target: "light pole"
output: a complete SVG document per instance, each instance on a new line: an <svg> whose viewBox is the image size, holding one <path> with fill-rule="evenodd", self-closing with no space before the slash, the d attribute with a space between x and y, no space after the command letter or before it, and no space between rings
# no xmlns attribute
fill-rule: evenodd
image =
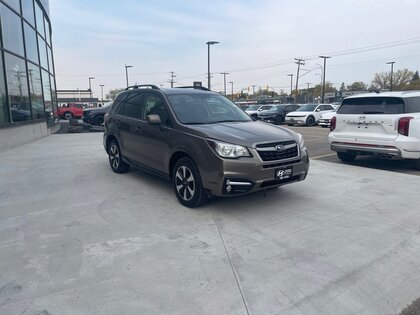
<svg viewBox="0 0 420 315"><path fill-rule="evenodd" d="M390 64L391 66L391 70L390 85L390 90L392 93L393 89L393 66L395 62L393 61L389 61L391 62L387 62L386 64Z"/></svg>
<svg viewBox="0 0 420 315"><path fill-rule="evenodd" d="M127 89L129 85L128 80L128 68L134 67L130 65L125 65L126 79L126 81Z"/></svg>
<svg viewBox="0 0 420 315"><path fill-rule="evenodd" d="M233 102L233 86L234 82L230 81L229 83L231 84L231 98Z"/></svg>
<svg viewBox="0 0 420 315"><path fill-rule="evenodd" d="M320 87L322 90L322 84L323 78L321 74L315 73L317 74L313 74L319 76L320 78ZM314 92L314 98L315 96L315 90Z"/></svg>
<svg viewBox="0 0 420 315"><path fill-rule="evenodd" d="M223 72L219 74L222 74L224 77L224 95L226 96L227 91L226 88L226 75L230 74L231 73Z"/></svg>
<svg viewBox="0 0 420 315"><path fill-rule="evenodd" d="M89 77L89 85L90 99L89 103L93 102L92 101L92 91L91 84L91 80L96 79L93 77Z"/></svg>
<svg viewBox="0 0 420 315"><path fill-rule="evenodd" d="M325 95L325 80L326 64L326 59L330 58L332 57L326 56L320 56L318 57L324 59L323 74L323 79L322 90L321 99L321 103L324 103Z"/></svg>
<svg viewBox="0 0 420 315"><path fill-rule="evenodd" d="M100 84L101 90L101 100L103 103L104 98L103 100L103 92L104 84Z"/></svg>
<svg viewBox="0 0 420 315"><path fill-rule="evenodd" d="M290 76L291 80L290 87L290 94L292 97L293 87L293 74L289 74L286 76Z"/></svg>
<svg viewBox="0 0 420 315"><path fill-rule="evenodd" d="M211 90L210 71L210 46L213 45L220 43L216 41L209 41L206 43L208 47L208 89Z"/></svg>
<svg viewBox="0 0 420 315"><path fill-rule="evenodd" d="M306 83L307 85L307 103L309 103L309 87L311 83Z"/></svg>

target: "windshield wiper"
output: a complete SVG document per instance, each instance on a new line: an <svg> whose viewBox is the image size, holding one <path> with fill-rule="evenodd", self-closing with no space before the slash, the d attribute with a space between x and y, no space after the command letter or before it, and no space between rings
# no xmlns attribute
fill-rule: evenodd
<svg viewBox="0 0 420 315"><path fill-rule="evenodd" d="M189 125L196 125L209 124L209 122L186 122L188 123L184 123L182 124Z"/></svg>
<svg viewBox="0 0 420 315"><path fill-rule="evenodd" d="M218 123L233 122L246 122L246 120L219 120L221 121L216 121L208 122L212 124Z"/></svg>

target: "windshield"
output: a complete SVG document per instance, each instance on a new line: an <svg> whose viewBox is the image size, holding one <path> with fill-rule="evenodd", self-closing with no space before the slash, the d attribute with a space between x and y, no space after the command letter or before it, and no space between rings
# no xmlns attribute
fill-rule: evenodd
<svg viewBox="0 0 420 315"><path fill-rule="evenodd" d="M305 105L304 105L298 109L296 110L299 111L304 111L311 112L315 110L315 108L319 105L315 104L307 104Z"/></svg>
<svg viewBox="0 0 420 315"><path fill-rule="evenodd" d="M102 108L105 108L111 106L113 103L113 101L109 101L111 102L107 102L102 105Z"/></svg>
<svg viewBox="0 0 420 315"><path fill-rule="evenodd" d="M269 112L276 112L281 109L281 106L275 106L271 107L268 111Z"/></svg>
<svg viewBox="0 0 420 315"><path fill-rule="evenodd" d="M404 103L402 99L394 97L360 97L358 98L344 99L338 111L339 114L397 114L404 113Z"/></svg>
<svg viewBox="0 0 420 315"><path fill-rule="evenodd" d="M224 97L213 94L177 94L168 96L169 101L179 121L184 124L207 124L225 122L236 122L253 121L250 117L236 105Z"/></svg>
<svg viewBox="0 0 420 315"><path fill-rule="evenodd" d="M247 107L246 110L251 110L249 111L253 110L256 110L261 107L259 106L261 105L251 105Z"/></svg>

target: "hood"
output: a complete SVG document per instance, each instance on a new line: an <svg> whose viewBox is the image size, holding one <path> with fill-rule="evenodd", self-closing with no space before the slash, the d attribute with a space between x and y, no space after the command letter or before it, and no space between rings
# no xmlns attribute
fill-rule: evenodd
<svg viewBox="0 0 420 315"><path fill-rule="evenodd" d="M107 107L102 107L92 108L88 108L83 110L84 112L88 112L103 113L107 113L110 107L109 106Z"/></svg>
<svg viewBox="0 0 420 315"><path fill-rule="evenodd" d="M293 111L295 112L290 112L285 116L305 116L309 114L313 113L313 111Z"/></svg>
<svg viewBox="0 0 420 315"><path fill-rule="evenodd" d="M241 145L249 147L255 147L256 143L294 140L298 141L298 137L297 133L285 128L279 126L268 124L264 122L253 121L251 122L234 122L213 124L201 125L188 125L189 128L196 131L198 135L202 137L221 141L233 144Z"/></svg>
<svg viewBox="0 0 420 315"><path fill-rule="evenodd" d="M336 112L334 111L330 112L328 112L321 115L321 118L324 119L331 119L334 115L335 117Z"/></svg>

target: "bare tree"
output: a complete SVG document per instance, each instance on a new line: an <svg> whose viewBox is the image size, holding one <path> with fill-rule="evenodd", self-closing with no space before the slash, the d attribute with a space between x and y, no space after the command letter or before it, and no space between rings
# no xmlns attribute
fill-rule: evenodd
<svg viewBox="0 0 420 315"><path fill-rule="evenodd" d="M393 90L402 90L406 89L413 77L414 76L414 72L407 69L402 69L404 70L399 70L393 73ZM376 73L372 82L371 87L378 89L390 89L391 83L391 72L383 72L381 73Z"/></svg>

